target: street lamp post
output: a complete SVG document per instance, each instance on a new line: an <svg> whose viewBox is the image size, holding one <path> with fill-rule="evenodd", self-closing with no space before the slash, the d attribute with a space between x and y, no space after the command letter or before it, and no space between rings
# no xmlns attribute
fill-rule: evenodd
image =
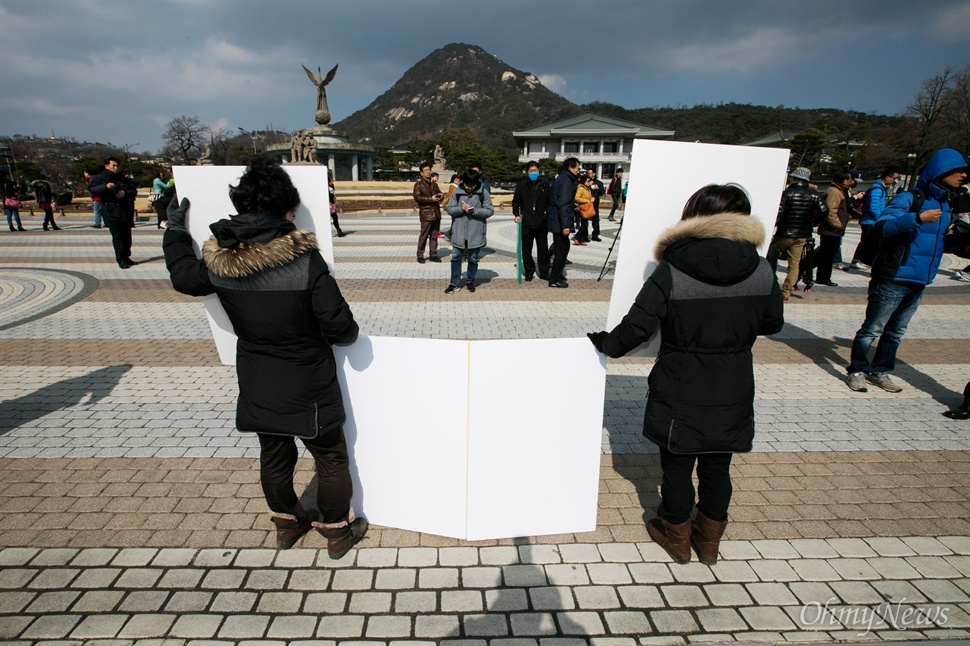
<svg viewBox="0 0 970 646"><path fill-rule="evenodd" d="M240 127L236 128L242 133L248 136L252 139L254 155L258 154L256 141L260 136L257 132L253 131L248 131Z"/></svg>

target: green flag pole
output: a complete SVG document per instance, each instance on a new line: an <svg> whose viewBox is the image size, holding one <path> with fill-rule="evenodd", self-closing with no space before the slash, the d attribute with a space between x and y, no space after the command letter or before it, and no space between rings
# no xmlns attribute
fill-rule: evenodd
<svg viewBox="0 0 970 646"><path fill-rule="evenodd" d="M517 276L518 284L522 284L523 280L523 273L522 266L523 262L522 243L522 223L521 219L517 224Z"/></svg>

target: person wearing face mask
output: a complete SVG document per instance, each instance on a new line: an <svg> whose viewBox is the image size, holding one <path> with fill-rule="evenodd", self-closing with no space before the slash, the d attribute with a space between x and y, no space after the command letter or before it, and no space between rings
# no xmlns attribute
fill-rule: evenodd
<svg viewBox="0 0 970 646"><path fill-rule="evenodd" d="M526 281L532 281L536 273L536 263L532 256L533 245L535 244L538 261L538 273L541 280L548 280L549 271L548 234L546 223L546 212L549 196L549 183L541 176L538 164L532 161L527 167L527 177L517 184L512 201L512 211L516 223L522 223L521 234L523 274Z"/></svg>

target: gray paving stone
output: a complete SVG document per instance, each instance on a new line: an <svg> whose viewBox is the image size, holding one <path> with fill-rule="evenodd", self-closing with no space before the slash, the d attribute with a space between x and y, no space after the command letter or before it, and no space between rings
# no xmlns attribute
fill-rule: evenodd
<svg viewBox="0 0 970 646"><path fill-rule="evenodd" d="M256 569L249 571L245 581L245 588L251 590L257 590L276 591L285 588L288 576L291 574L286 570Z"/></svg>
<svg viewBox="0 0 970 646"><path fill-rule="evenodd" d="M256 612L268 614L289 614L296 613L300 608L303 603L303 594L296 592L263 592L260 597L256 608Z"/></svg>
<svg viewBox="0 0 970 646"><path fill-rule="evenodd" d="M640 583L652 584L669 583L675 580L669 569L666 565L659 563L632 563L627 567L635 582Z"/></svg>
<svg viewBox="0 0 970 646"><path fill-rule="evenodd" d="M102 638L100 639L112 638L116 637L121 629L127 621L129 617L128 615L106 614L85 617L70 634L71 638L88 640ZM79 618L75 616L70 619L76 619Z"/></svg>
<svg viewBox="0 0 970 646"><path fill-rule="evenodd" d="M736 610L729 608L705 608L697 611L697 617L703 629L707 631L720 632L735 632L748 629L748 626Z"/></svg>
<svg viewBox="0 0 970 646"><path fill-rule="evenodd" d="M921 556L946 555L952 553L951 549L937 539L930 537L918 537L911 536L907 537L899 537L903 542Z"/></svg>
<svg viewBox="0 0 970 646"><path fill-rule="evenodd" d="M911 603L919 603L927 601L927 598L915 587L910 582L902 581L874 581L870 583L875 589L889 601L895 603L901 600L907 601Z"/></svg>
<svg viewBox="0 0 970 646"><path fill-rule="evenodd" d="M482 565L497 565L501 566L508 565L515 565L520 563L518 552L517 548L512 546L494 546L492 547L484 547L479 549L479 557Z"/></svg>
<svg viewBox="0 0 970 646"><path fill-rule="evenodd" d="M662 634L693 633L698 630L698 626L690 612L685 610L658 610L647 613L650 619L655 628L655 633Z"/></svg>
<svg viewBox="0 0 970 646"><path fill-rule="evenodd" d="M898 557L915 556L916 552L907 544L898 538L894 537L871 537L864 539L879 556L886 557Z"/></svg>
<svg viewBox="0 0 970 646"><path fill-rule="evenodd" d="M545 571L548 582L553 585L588 585L590 580L585 567L580 564L565 563L561 564L551 564L545 566Z"/></svg>
<svg viewBox="0 0 970 646"><path fill-rule="evenodd" d="M479 564L477 548L471 547L445 547L438 550L439 563L443 566L471 566Z"/></svg>
<svg viewBox="0 0 970 646"><path fill-rule="evenodd" d="M760 540L753 543L753 545L763 558L768 559L782 559L787 560L801 558L799 552L793 547L789 541L779 540Z"/></svg>
<svg viewBox="0 0 970 646"><path fill-rule="evenodd" d="M396 590L411 589L416 587L417 570L408 568L396 568L392 569L381 569L377 570L374 588L382 590Z"/></svg>
<svg viewBox="0 0 970 646"><path fill-rule="evenodd" d="M159 550L151 564L156 567L185 567L190 565L195 558L198 550L183 548L168 548ZM241 552L250 552L250 550L244 550Z"/></svg>
<svg viewBox="0 0 970 646"><path fill-rule="evenodd" d="M374 575L374 571L369 569L364 570L356 569L351 570L339 570L334 573L331 585L331 589L336 590L367 590L371 588Z"/></svg>
<svg viewBox="0 0 970 646"><path fill-rule="evenodd" d="M559 625L561 634L566 635L578 635L593 636L605 634L605 628L599 614L594 612L568 611L557 613L557 621Z"/></svg>
<svg viewBox="0 0 970 646"><path fill-rule="evenodd" d="M905 559L909 565L913 567L919 573L922 578L956 578L960 577L960 572L954 568L942 557L930 556L918 556L916 557L909 557Z"/></svg>
<svg viewBox="0 0 970 646"><path fill-rule="evenodd" d="M288 615L282 616L274 617L266 634L267 638L273 638L290 640L299 639L307 639L313 637L316 633L316 629L318 621L317 617L307 616L298 616Z"/></svg>
<svg viewBox="0 0 970 646"><path fill-rule="evenodd" d="M120 602L124 595L123 591L106 590L86 591L72 608L72 612L91 613L104 613L112 611Z"/></svg>
<svg viewBox="0 0 970 646"><path fill-rule="evenodd" d="M500 614L469 614L462 616L462 623L464 632L466 636L475 637L481 636L486 637L505 636L509 634L509 630L508 623L505 616Z"/></svg>
<svg viewBox="0 0 970 646"><path fill-rule="evenodd" d="M958 554L966 555L970 554L970 537L964 536L946 536L944 537L937 537L937 540L947 548ZM910 554L885 554L891 556L907 556ZM884 555L883 551L879 553Z"/></svg>
<svg viewBox="0 0 970 646"><path fill-rule="evenodd" d="M532 636L555 635L558 631L552 613L534 612L528 613L514 613L509 615L509 619L512 634L518 636ZM492 640L493 645L500 640Z"/></svg>
<svg viewBox="0 0 970 646"><path fill-rule="evenodd" d="M387 592L356 592L351 595L350 599L349 612L360 614L369 614L386 613L390 611L393 597L391 593Z"/></svg>
<svg viewBox="0 0 970 646"><path fill-rule="evenodd" d="M23 643L29 644L31 642L13 642L31 622L35 620L35 616L11 616L0 616L0 640L9 640L10 646L19 645Z"/></svg>
<svg viewBox="0 0 970 646"><path fill-rule="evenodd" d="M480 612L484 609L482 592L475 590L445 590L440 593L442 612Z"/></svg>
<svg viewBox="0 0 970 646"><path fill-rule="evenodd" d="M878 604L883 601L882 596L870 585L866 582L862 581L842 581L829 584L832 589L842 600L846 604L854 604L861 605Z"/></svg>
<svg viewBox="0 0 970 646"><path fill-rule="evenodd" d="M919 580L913 581L913 585L921 591L929 600L939 603L947 602L956 603L967 603L970 599L967 590L962 589L949 580L933 579L929 580Z"/></svg>
<svg viewBox="0 0 970 646"><path fill-rule="evenodd" d="M713 605L721 607L728 606L738 606L749 605L753 602L743 586L738 584L712 584L704 586L704 590Z"/></svg>
<svg viewBox="0 0 970 646"><path fill-rule="evenodd" d="M112 561L118 551L117 549L107 548L91 548L81 550L71 562L71 565L75 567L86 567L88 568L102 566L106 565Z"/></svg>
<svg viewBox="0 0 970 646"><path fill-rule="evenodd" d="M670 585L661 587L661 591L669 606L676 608L701 608L709 605L705 596L700 586L684 585Z"/></svg>
<svg viewBox="0 0 970 646"><path fill-rule="evenodd" d="M813 558L805 558L803 559L793 560L790 564L793 569L802 580L809 581L836 581L842 578L840 574L825 560Z"/></svg>
<svg viewBox="0 0 970 646"><path fill-rule="evenodd" d="M404 591L395 594L394 611L398 614L425 613L434 613L437 609L437 593L433 591Z"/></svg>
<svg viewBox="0 0 970 646"><path fill-rule="evenodd" d="M357 561L358 567L377 568L383 568L394 567L397 560L397 548L369 548L360 550L358 556Z"/></svg>
<svg viewBox="0 0 970 646"><path fill-rule="evenodd" d="M587 572L593 584L604 585L620 585L633 583L633 579L625 563L591 563L586 565Z"/></svg>
<svg viewBox="0 0 970 646"><path fill-rule="evenodd" d="M277 558L277 550L265 549L242 549L239 550L233 563L235 567L250 568L265 568L271 566Z"/></svg>
<svg viewBox="0 0 970 646"><path fill-rule="evenodd" d="M240 591L228 591L218 593L212 603L211 607L211 611L225 613L246 613L250 612L254 609L258 598L258 594L254 592Z"/></svg>
<svg viewBox="0 0 970 646"><path fill-rule="evenodd" d="M822 539L795 539L790 541L791 546L802 558L811 558L820 559L835 558L839 556L838 552L826 541Z"/></svg>
<svg viewBox="0 0 970 646"><path fill-rule="evenodd" d="M38 551L34 558L30 560L30 566L35 567L66 566L76 556L79 550L71 548L55 548L53 549L46 549ZM2 563L2 554L0 554L0 566L15 565Z"/></svg>
<svg viewBox="0 0 970 646"><path fill-rule="evenodd" d="M310 614L338 614L343 613L347 604L348 594L340 592L323 592L319 593L311 593L306 595L303 612Z"/></svg>
<svg viewBox="0 0 970 646"><path fill-rule="evenodd" d="M124 570L114 583L114 587L119 588L152 588L162 575L162 571L156 568L129 568Z"/></svg>
<svg viewBox="0 0 970 646"><path fill-rule="evenodd" d="M177 637L193 639L203 639L215 636L224 618L222 615L212 614L183 614L177 618L169 633L172 637Z"/></svg>
<svg viewBox="0 0 970 646"><path fill-rule="evenodd" d="M615 635L622 634L643 635L652 632L652 627L646 615L643 611L621 611L617 610L602 613L611 633Z"/></svg>
<svg viewBox="0 0 970 646"><path fill-rule="evenodd" d="M194 563L196 567L208 568L227 567L231 565L238 551L233 549L217 548L219 549L203 549L198 551Z"/></svg>
<svg viewBox="0 0 970 646"><path fill-rule="evenodd" d="M412 547L414 548L402 548L398 550L398 566L403 567L426 567L435 566L438 562L438 552L436 548ZM498 549L496 548L484 548L487 549ZM513 550L515 548L507 548Z"/></svg>
<svg viewBox="0 0 970 646"><path fill-rule="evenodd" d="M605 543L598 546L603 561L623 563L634 563L643 561L643 556L635 544L615 543Z"/></svg>
<svg viewBox="0 0 970 646"><path fill-rule="evenodd" d="M561 563L562 559L557 545L524 545L518 547L520 564L548 564Z"/></svg>
<svg viewBox="0 0 970 646"><path fill-rule="evenodd" d="M38 554L41 550L34 548L7 547L0 551L0 567L13 567L24 566L31 562Z"/></svg>
<svg viewBox="0 0 970 646"><path fill-rule="evenodd" d="M527 587L542 586L546 585L547 581L544 570L540 567L535 565L511 565L503 568L503 574L506 586L515 587Z"/></svg>
<svg viewBox="0 0 970 646"><path fill-rule="evenodd" d="M529 595L532 605L535 610L571 610L576 607L574 599L572 595L571 588L563 587L538 587L529 589Z"/></svg>
<svg viewBox="0 0 970 646"><path fill-rule="evenodd" d="M175 616L162 614L135 614L129 620L118 634L118 638L130 639L153 638L166 635L175 620Z"/></svg>
<svg viewBox="0 0 970 646"><path fill-rule="evenodd" d="M709 569L718 580L727 583L731 582L735 583L752 582L759 581L758 577L746 561L731 561L719 560L717 566Z"/></svg>
<svg viewBox="0 0 970 646"><path fill-rule="evenodd" d="M383 616L372 616L367 619L366 635L368 638L375 637L379 638L396 637L408 637L411 633L411 617Z"/></svg>
<svg viewBox="0 0 970 646"><path fill-rule="evenodd" d="M702 564L697 562L691 562L684 565L678 565L670 569L676 581L683 583L706 583L715 581L715 575L711 567Z"/></svg>
<svg viewBox="0 0 970 646"><path fill-rule="evenodd" d="M745 584L745 587L758 605L797 605L798 601L787 586L781 583L767 582Z"/></svg>
<svg viewBox="0 0 970 646"><path fill-rule="evenodd" d="M777 607L745 607L740 609L741 615L755 631L778 631L791 630L795 628L794 624L783 610Z"/></svg>
<svg viewBox="0 0 970 646"><path fill-rule="evenodd" d="M33 577L27 587L33 590L48 589L58 589L67 587L74 578L78 576L81 570L74 568L43 569Z"/></svg>
<svg viewBox="0 0 970 646"><path fill-rule="evenodd" d="M719 560L757 560L762 558L761 554L750 541L722 541L719 546ZM670 556L667 556L668 561ZM662 549L656 546L658 549Z"/></svg>
<svg viewBox="0 0 970 646"><path fill-rule="evenodd" d="M858 558L843 558L839 559L831 559L828 563L839 575L842 579L851 580L872 580L881 578L878 572L869 565L864 559Z"/></svg>
<svg viewBox="0 0 970 646"><path fill-rule="evenodd" d="M762 581L794 581L799 580L799 576L786 561L776 560L765 560L763 561L750 561L749 564Z"/></svg>
<svg viewBox="0 0 970 646"><path fill-rule="evenodd" d="M103 589L111 587L112 583L120 576L123 570L114 568L94 568L83 570L73 581L70 587L85 589Z"/></svg>
<svg viewBox="0 0 970 646"><path fill-rule="evenodd" d="M262 637L266 630L270 621L271 617L263 615L246 614L242 615L228 615L219 630L217 637L231 639L254 638Z"/></svg>
<svg viewBox="0 0 970 646"><path fill-rule="evenodd" d="M460 577L462 587L469 588L494 588L500 586L502 582L502 569L498 567L467 567L461 568Z"/></svg>
<svg viewBox="0 0 970 646"><path fill-rule="evenodd" d="M307 568L313 566L319 555L316 550L308 549L290 549L279 552L274 563L277 568Z"/></svg>
<svg viewBox="0 0 970 646"><path fill-rule="evenodd" d="M429 614L417 616L414 621L414 636L419 638L423 637L438 638L459 635L460 623L458 615L433 615Z"/></svg>
<svg viewBox="0 0 970 646"><path fill-rule="evenodd" d="M137 590L128 594L117 609L121 612L127 612L134 613L143 612L156 612L161 610L164 606L169 595L168 591L141 590Z"/></svg>
<svg viewBox="0 0 970 646"><path fill-rule="evenodd" d="M595 544L565 544L559 546L559 551L564 563L569 564L598 562L603 560L599 547ZM643 558L637 549L638 555L637 561ZM635 549L635 546L630 546Z"/></svg>
<svg viewBox="0 0 970 646"><path fill-rule="evenodd" d="M158 550L154 548L126 548L120 550L111 562L111 565L117 567L141 567L149 565L158 553Z"/></svg>
<svg viewBox="0 0 970 646"><path fill-rule="evenodd" d="M459 574L460 572L458 568L429 568L418 570L418 587L424 589L450 589L459 587Z"/></svg>
<svg viewBox="0 0 970 646"><path fill-rule="evenodd" d="M298 569L292 571L285 588L292 590L324 590L328 589L332 574L331 572L314 568L304 570Z"/></svg>
<svg viewBox="0 0 970 646"><path fill-rule="evenodd" d="M801 604L812 603L823 604L830 599L837 599L837 597L828 584L819 582L792 582L788 587L791 592L795 595Z"/></svg>
<svg viewBox="0 0 970 646"><path fill-rule="evenodd" d="M172 594L165 606L165 611L178 613L193 612L201 612L207 609L214 593L199 591L177 591Z"/></svg>
<svg viewBox="0 0 970 646"><path fill-rule="evenodd" d="M485 599L485 609L489 612L506 612L527 610L529 606L528 596L525 589L513 588L502 588L498 589L488 590L484 591Z"/></svg>

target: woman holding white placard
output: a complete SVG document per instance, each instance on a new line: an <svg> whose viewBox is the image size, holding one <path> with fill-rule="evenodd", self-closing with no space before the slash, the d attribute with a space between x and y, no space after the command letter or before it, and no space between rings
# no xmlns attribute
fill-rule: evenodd
<svg viewBox="0 0 970 646"><path fill-rule="evenodd" d="M647 523L648 534L678 563L689 563L692 545L702 563L716 564L719 541L726 527L731 494L730 467L732 453L751 451L754 433L754 380L751 348L758 335L777 333L783 327L783 307L780 287L766 260L757 253L765 238L763 225L751 215L750 201L742 188L735 185L709 185L696 192L687 202L680 222L662 234L653 252L658 265L641 290L627 315L613 331L588 334L598 350L613 358L624 356L661 331L661 344L657 360L648 379L649 389L643 434L659 446L663 476L658 517ZM699 485L696 520L690 522L695 495L692 477L696 462Z"/></svg>

